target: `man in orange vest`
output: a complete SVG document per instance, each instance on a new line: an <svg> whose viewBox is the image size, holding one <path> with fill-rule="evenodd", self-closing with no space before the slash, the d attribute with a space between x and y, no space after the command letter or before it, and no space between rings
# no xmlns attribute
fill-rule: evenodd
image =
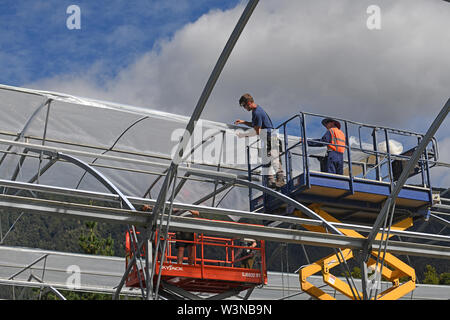
<svg viewBox="0 0 450 320"><path fill-rule="evenodd" d="M316 140L308 141L308 146L315 147L319 147L324 146L323 142L327 143L327 155L325 159L326 163L325 169L327 173L343 174L343 155L345 151L346 142L345 135L340 129L341 125L339 121L329 118L325 118L327 119L322 120L322 125L326 127L327 131L321 139Z"/></svg>

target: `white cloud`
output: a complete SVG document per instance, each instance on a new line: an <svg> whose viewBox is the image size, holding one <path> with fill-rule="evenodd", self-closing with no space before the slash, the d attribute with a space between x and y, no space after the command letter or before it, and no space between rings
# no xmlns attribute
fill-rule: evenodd
<svg viewBox="0 0 450 320"><path fill-rule="evenodd" d="M237 101L242 92L251 92L259 103L265 107L273 119L287 118L300 109L306 111L333 115L358 121L416 131L425 132L430 123L421 119L433 119L449 96L450 80L450 39L449 4L442 1L398 0L378 0L382 19L381 30L371 31L366 28L366 9L373 1L326 0L290 1L279 0L260 2L236 46L213 92L202 117L225 122L250 115L238 108ZM222 49L244 7L244 3L233 9L225 11L212 11L176 32L171 39L162 39L154 49L141 56L112 78L103 70L101 60L79 75L60 75L30 84L34 88L52 90L190 115ZM117 29L118 34L125 38L134 30ZM102 85L96 83L101 73L105 74ZM409 127L413 121L418 127Z"/></svg>

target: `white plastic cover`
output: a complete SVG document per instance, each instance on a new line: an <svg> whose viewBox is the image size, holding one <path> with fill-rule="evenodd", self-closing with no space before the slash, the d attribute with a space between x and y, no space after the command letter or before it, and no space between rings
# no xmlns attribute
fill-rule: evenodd
<svg viewBox="0 0 450 320"><path fill-rule="evenodd" d="M4 141L0 145L0 179L14 179L18 181L29 182L49 162L45 158L40 162L38 153L27 152L29 156L21 163L21 156L27 151L21 146L10 146L5 140L23 142L57 148L59 150L86 151L89 155L74 155L81 160L93 165L117 187L125 194L131 196L143 197L150 186L167 167L188 122L188 117L147 109L104 102L61 94L0 85L0 139ZM246 143L255 143L256 137L240 139L236 136L236 126L201 120L196 125L185 155L185 161L179 166L188 166L217 171L220 164L220 171L231 172L243 176L247 176ZM104 186L75 165L64 162L57 162L39 177L39 183L56 186L106 192ZM191 176L192 180L188 180L177 196L176 201L191 203L206 195L214 190L214 183L199 180L213 180ZM232 190L222 202L223 206L229 205L234 208L248 209L248 193L241 190ZM156 198L163 179L160 179L151 192L151 197ZM118 161L95 156L104 155L119 157ZM147 161L143 164L124 161L128 159ZM252 159L257 160L256 149L252 149L253 155ZM155 167L150 163L159 163Z"/></svg>
<svg viewBox="0 0 450 320"><path fill-rule="evenodd" d="M26 151L23 146L10 146L7 141L26 142L36 145L43 145L56 148L62 152L73 151L84 151L88 154L75 154L77 158L92 165L126 195L139 197L148 196L156 198L159 192L163 179L159 179L148 195L147 191L169 164L189 120L188 117L153 110L77 97L58 93L34 90L0 85L0 179L37 183L61 187L74 188L105 192L105 187L82 169L70 163L59 161L45 170L49 160L45 157L39 158L39 153ZM230 172L247 177L247 146L251 144L250 157L253 168L262 162L258 152L257 137L237 138L237 126L205 120L200 120L196 125L188 147L185 151L186 161L179 165L225 172ZM213 191L215 186L211 179L190 176L177 196L176 201L192 203ZM216 203L226 194L220 205L222 207L247 210L249 206L247 190L234 188L231 191L227 190L216 196ZM292 150L293 177L303 172L300 144ZM402 153L402 144L390 139L390 148L392 153ZM370 155L360 152L352 152L352 161L363 161ZM309 154L324 155L326 147L309 148ZM295 136L289 136L287 145L292 146L300 139ZM359 141L354 137L350 137L350 147L358 147ZM318 161L310 160L311 170L319 170ZM378 149L386 149L385 142L380 142ZM284 146L283 133L278 136ZM41 171L41 175L36 182L35 175ZM116 158L101 158L102 154ZM146 162L137 163L132 160L141 160ZM285 157L281 158L285 167ZM212 204L210 199L205 204ZM371 149L370 144L364 148ZM179 176L185 173L180 171Z"/></svg>

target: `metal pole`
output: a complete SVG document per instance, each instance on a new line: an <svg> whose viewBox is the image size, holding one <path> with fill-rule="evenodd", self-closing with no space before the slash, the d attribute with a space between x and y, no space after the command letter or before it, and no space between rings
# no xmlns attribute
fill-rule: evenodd
<svg viewBox="0 0 450 320"><path fill-rule="evenodd" d="M381 180L381 174L380 170L379 161L378 150L376 132L377 134L377 130L378 129L374 128L372 133L373 141L373 147L375 154L375 164L376 180L382 181ZM360 142L361 144L361 139Z"/></svg>
<svg viewBox="0 0 450 320"><path fill-rule="evenodd" d="M219 156L218 162L217 171L220 171L221 166L221 162L223 155L223 147L225 143L225 131L222 131L222 141ZM214 192L216 192L218 186L218 182L216 180L214 187ZM214 194L212 201L212 206L215 206L215 198L216 194Z"/></svg>
<svg viewBox="0 0 450 320"><path fill-rule="evenodd" d="M430 127L425 136L420 143L418 147L402 172L401 176L395 184L394 188L391 187L391 192L377 218L363 246L361 264L363 272L362 282L364 299L368 298L367 276L365 274L369 257L369 253L374 240L390 208L395 204L395 200L409 176L409 173L416 164L429 143L449 112L450 106L450 99L449 99L436 118ZM393 184L391 165L389 162L389 166L391 181L391 185ZM389 150L388 140L386 138L386 146ZM390 154L388 150L388 158Z"/></svg>
<svg viewBox="0 0 450 320"><path fill-rule="evenodd" d="M42 145L45 145L46 138L47 134L48 123L50 111L51 101L53 100L49 100L47 106L47 111L45 120L43 136L42 141ZM41 169L43 152L42 150L39 155L39 163L37 177L37 184L39 184L39 178L41 174Z"/></svg>
<svg viewBox="0 0 450 320"><path fill-rule="evenodd" d="M160 190L167 190L166 185L170 185L172 183L173 175L169 173L174 170L178 165L178 161L182 158L189 139L192 135L196 124L217 81L238 39L259 1L260 0L250 0L247 5L224 48L216 64L200 97L188 123L183 136L177 148L177 150L171 163L168 170L168 173ZM154 227L156 223L158 214L166 196L164 192L160 192L158 196L156 205L155 205L151 231L153 232Z"/></svg>
<svg viewBox="0 0 450 320"><path fill-rule="evenodd" d="M183 158L184 150L188 143L189 139L192 135L196 124L217 81L238 39L259 1L260 0L250 0L247 5L224 48L214 68L202 93L199 99L192 115L186 127L185 132L178 145L177 150L171 163L157 199L157 201L153 211L153 216L150 222L149 233L146 234L148 239L153 238L157 220L162 206L166 201L166 193L172 182L174 177L173 173L179 165L179 161ZM147 299L151 298L149 292L147 292Z"/></svg>
<svg viewBox="0 0 450 320"><path fill-rule="evenodd" d="M352 195L354 194L353 177L352 167L351 152L351 148L349 139L348 126L347 121L344 121L345 132L346 142L346 148L348 160L348 168L350 184L350 191Z"/></svg>
<svg viewBox="0 0 450 320"><path fill-rule="evenodd" d="M51 99L46 99L42 104L38 106L31 116L27 121L22 130L14 141L17 141L23 138L27 130L30 125L42 108L43 108L53 100ZM0 165L2 164L4 160L7 155L7 153L5 153L1 159L0 161ZM8 147L7 151L11 150L13 147L12 145Z"/></svg>
<svg viewBox="0 0 450 320"><path fill-rule="evenodd" d="M133 266L136 262L136 255L133 255L133 256L129 262L127 268L120 281L118 286L117 286L114 294L113 295L112 299L115 300L119 299L120 295L120 292Z"/></svg>
<svg viewBox="0 0 450 320"><path fill-rule="evenodd" d="M448 114L450 109L450 98L447 102L431 125L426 134L404 169L394 188L384 205L373 226L371 231L366 239L363 251L363 258L366 263L369 257L368 253L386 215L391 205L395 200L409 176L409 173L416 164L432 138Z"/></svg>

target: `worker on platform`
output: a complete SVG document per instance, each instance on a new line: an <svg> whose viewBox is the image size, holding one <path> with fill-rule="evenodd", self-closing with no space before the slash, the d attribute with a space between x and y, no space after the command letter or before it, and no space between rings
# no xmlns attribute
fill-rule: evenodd
<svg viewBox="0 0 450 320"><path fill-rule="evenodd" d="M259 135L262 141L264 150L263 155L263 177L264 185L270 188L281 188L285 183L284 174L280 159L281 148L281 144L274 129L274 127L270 118L263 108L255 103L254 99L250 94L246 93L239 100L239 105L249 112L252 111L252 121L250 122L239 119L235 121L235 125L243 124L251 128L253 128L244 132L236 132L237 136L241 138Z"/></svg>
<svg viewBox="0 0 450 320"><path fill-rule="evenodd" d="M185 248L187 248L188 254L188 264L190 265L194 264L195 256L194 245L194 241L195 235L191 232L185 232L177 231L175 237L176 235L176 242L175 246L177 249L177 263L182 265L185 251ZM194 210L190 210L182 213L178 216L189 217L199 216L199 211ZM148 205L143 205L141 209L143 211L151 211L153 210L152 206ZM179 209L174 209L172 213L176 213L180 211Z"/></svg>
<svg viewBox="0 0 450 320"><path fill-rule="evenodd" d="M324 160L324 165L321 165L321 171L342 175L343 171L344 155L346 143L345 134L340 130L341 126L340 122L331 118L327 118L322 120L322 124L327 130L321 139L312 140L308 140L308 146L315 147L323 147L326 143L327 147L327 154Z"/></svg>
<svg viewBox="0 0 450 320"><path fill-rule="evenodd" d="M188 264L193 265L195 261L195 253L194 246L195 248L194 242L195 236L193 232L188 232L176 231L176 238L177 258L177 263L182 265L184 257L185 248L187 248L188 254ZM190 211L186 211L179 216L190 217L199 216L199 212L194 210Z"/></svg>
<svg viewBox="0 0 450 320"><path fill-rule="evenodd" d="M241 245L245 247L238 250L236 254L236 261L240 261L241 267L246 268L252 268L255 258L255 251L252 249L257 247L257 243L255 239L248 238L245 238L241 239Z"/></svg>

